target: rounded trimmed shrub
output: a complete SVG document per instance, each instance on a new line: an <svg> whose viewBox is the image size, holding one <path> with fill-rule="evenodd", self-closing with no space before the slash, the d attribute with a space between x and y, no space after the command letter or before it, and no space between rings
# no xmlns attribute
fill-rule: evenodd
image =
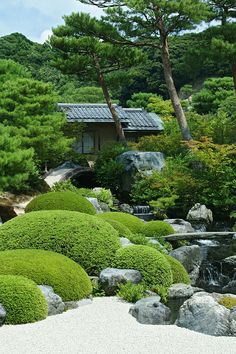
<svg viewBox="0 0 236 354"><path fill-rule="evenodd" d="M170 265L163 254L152 248L147 246L139 245L135 245L119 249L116 254L115 260L112 265L118 268L129 269L134 269L140 271L142 278L144 282L147 286L157 285L167 287L171 286L172 282L172 273Z"/></svg>
<svg viewBox="0 0 236 354"><path fill-rule="evenodd" d="M0 275L0 302L4 307L7 313L6 318L6 324L21 324L34 322L45 319L48 313L48 307L45 299L42 293L35 283L31 280L21 276L5 275Z"/></svg>
<svg viewBox="0 0 236 354"><path fill-rule="evenodd" d="M33 280L36 284L40 285L42 284L52 286L55 293L61 296L64 302L65 301L79 300L89 295L92 291L92 287L91 282L88 276L81 266L69 258L57 253L43 250L25 249L19 249L17 250L4 251L0 252L0 275L21 275Z"/></svg>
<svg viewBox="0 0 236 354"><path fill-rule="evenodd" d="M120 237L125 237L130 238L128 237L132 236L132 233L126 226L119 222L115 220L107 218L108 219L104 218L103 217L104 221L105 221L109 223L119 234Z"/></svg>
<svg viewBox="0 0 236 354"><path fill-rule="evenodd" d="M172 226L167 223L163 221L152 221L145 223L143 226L142 232L148 237L152 237L157 239L167 235L174 234L175 232Z"/></svg>
<svg viewBox="0 0 236 354"><path fill-rule="evenodd" d="M83 267L88 274L92 275L96 275L102 270L110 266L120 245L118 233L112 226L96 217L87 214L70 211L55 210L51 211L42 211L32 212L15 218L7 222L0 227L0 250L19 249L41 249L48 250L63 254L72 259Z"/></svg>
<svg viewBox="0 0 236 354"><path fill-rule="evenodd" d="M39 195L34 198L26 207L25 211L26 213L34 211L47 210L65 210L76 211L92 215L96 215L96 211L93 205L85 198L73 192L69 191L64 191L60 192L51 192Z"/></svg>
<svg viewBox="0 0 236 354"><path fill-rule="evenodd" d="M133 215L127 213L119 212L108 212L100 214L99 213L98 217L104 219L111 219L119 222L125 226L133 233L138 233L142 231L143 225L144 224L142 220Z"/></svg>
<svg viewBox="0 0 236 354"><path fill-rule="evenodd" d="M190 279L188 274L186 270L182 264L176 259L168 255L165 255L165 256L171 267L173 278L173 284L182 283L186 284L190 284Z"/></svg>

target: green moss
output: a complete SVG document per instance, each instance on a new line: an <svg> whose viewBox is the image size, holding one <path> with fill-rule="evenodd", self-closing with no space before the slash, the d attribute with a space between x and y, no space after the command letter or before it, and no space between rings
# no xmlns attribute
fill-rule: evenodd
<svg viewBox="0 0 236 354"><path fill-rule="evenodd" d="M233 309L231 308L236 307L236 298L228 297L223 297L219 300L219 304L224 306L229 309Z"/></svg>
<svg viewBox="0 0 236 354"><path fill-rule="evenodd" d="M141 299L145 297L145 286L141 284L138 284L136 285L129 281L125 284L121 285L118 292L117 291L117 296L128 302L134 303Z"/></svg>
<svg viewBox="0 0 236 354"><path fill-rule="evenodd" d="M140 234L132 234L128 236L128 239L134 244L140 245L144 245L148 244L149 241L147 239L144 235L139 233Z"/></svg>
<svg viewBox="0 0 236 354"><path fill-rule="evenodd" d="M48 309L46 301L43 295L40 290L35 283L31 280L21 276L4 275L0 275L0 302L4 307L7 313L6 320L6 324L20 324L34 322L45 319L48 313Z"/></svg>
<svg viewBox="0 0 236 354"><path fill-rule="evenodd" d="M166 259L163 254L152 248L147 246L139 245L135 245L119 249L116 254L115 261L114 259L113 265L118 268L123 268L139 270L142 276L144 282L147 286L158 285L162 285L168 288L172 283L172 274L170 265Z"/></svg>
<svg viewBox="0 0 236 354"><path fill-rule="evenodd" d="M48 250L63 254L72 259L82 266L89 275L97 275L101 270L110 266L115 256L115 253L120 246L120 243L117 231L110 225L94 216L76 212L70 211L52 210L54 211L42 211L32 212L15 218L2 225L0 229L0 250L21 249L41 249Z"/></svg>
<svg viewBox="0 0 236 354"><path fill-rule="evenodd" d="M48 251L41 250L25 249L18 250L4 251L0 252L0 275L21 275L31 279L38 285L42 284L52 286L56 294L60 295L64 301L79 300L87 296L92 292L92 288L90 280L85 271L76 263L72 260L60 254Z"/></svg>
<svg viewBox="0 0 236 354"><path fill-rule="evenodd" d="M99 214L98 217L100 218L107 219L111 219L119 222L125 226L133 233L137 233L141 232L144 223L138 218L133 215L127 213L119 212L105 212L107 213Z"/></svg>
<svg viewBox="0 0 236 354"><path fill-rule="evenodd" d="M179 283L190 284L190 279L188 274L186 270L182 264L179 261L172 257L168 255L165 255L165 256L171 267L173 278L173 282L174 284Z"/></svg>
<svg viewBox="0 0 236 354"><path fill-rule="evenodd" d="M143 227L142 232L148 237L152 237L158 240L159 239L163 236L169 235L170 234L174 234L175 232L172 226L167 223L163 221L150 221L143 225Z"/></svg>
<svg viewBox="0 0 236 354"><path fill-rule="evenodd" d="M76 193L69 191L62 192L51 192L37 196L27 205L25 209L26 213L34 211L47 210L67 210L76 211L92 215L96 215L96 211L93 205L85 198L76 194Z"/></svg>
<svg viewBox="0 0 236 354"><path fill-rule="evenodd" d="M104 218L103 217L104 221L105 221L109 223L119 234L120 237L125 237L130 238L128 237L132 236L132 232L130 231L128 227L127 227L121 223L115 220L107 218L108 219Z"/></svg>

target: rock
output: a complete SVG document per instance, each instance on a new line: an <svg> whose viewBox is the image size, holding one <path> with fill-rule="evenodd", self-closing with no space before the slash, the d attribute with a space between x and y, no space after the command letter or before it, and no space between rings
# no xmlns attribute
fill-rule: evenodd
<svg viewBox="0 0 236 354"><path fill-rule="evenodd" d="M65 311L75 309L79 307L78 304L78 302L76 301L69 301L65 302Z"/></svg>
<svg viewBox="0 0 236 354"><path fill-rule="evenodd" d="M191 297L194 293L198 292L203 291L203 289L195 287L190 286L192 285L188 285L181 283L177 283L179 284L174 284L170 287L168 291L168 295L169 299L186 298L187 298Z"/></svg>
<svg viewBox="0 0 236 354"><path fill-rule="evenodd" d="M200 266L202 261L202 257L200 251L200 247L197 245L192 245L190 246L183 246L176 249L170 252L170 255L180 261L183 265L189 274L190 275L191 283L193 286L195 284L199 274Z"/></svg>
<svg viewBox="0 0 236 354"><path fill-rule="evenodd" d="M219 305L212 297L205 293L197 293L187 300L183 304L180 309L178 317L175 324L180 327L182 327L198 332L214 336L226 336L230 335L230 327L229 323L230 311L223 306Z"/></svg>
<svg viewBox="0 0 236 354"><path fill-rule="evenodd" d="M167 250L160 242L153 238L146 237L146 238L149 242L151 244L158 245L162 251L164 253L168 254L168 251Z"/></svg>
<svg viewBox="0 0 236 354"><path fill-rule="evenodd" d="M121 204L120 204L119 208L121 212L132 214L133 214L134 210L129 204L125 203Z"/></svg>
<svg viewBox="0 0 236 354"><path fill-rule="evenodd" d="M208 224L212 223L213 219L213 215L211 210L206 208L206 206L199 203L196 203L189 211L187 215L187 220L192 221L195 223L203 223Z"/></svg>
<svg viewBox="0 0 236 354"><path fill-rule="evenodd" d="M223 262L222 260L224 266L227 268L232 269L236 269L236 255L228 257L224 259L223 258Z"/></svg>
<svg viewBox="0 0 236 354"><path fill-rule="evenodd" d="M187 233L194 232L194 230L190 222L186 221L182 219L165 219L164 221L171 225L176 233Z"/></svg>
<svg viewBox="0 0 236 354"><path fill-rule="evenodd" d="M103 213L104 212L110 212L110 208L107 203L99 201L98 202L100 207Z"/></svg>
<svg viewBox="0 0 236 354"><path fill-rule="evenodd" d="M236 307L232 308L234 309L231 309L230 313L229 322L231 334L234 336L236 336Z"/></svg>
<svg viewBox="0 0 236 354"><path fill-rule="evenodd" d="M236 294L236 280L234 280L230 282L225 286L224 286L222 290L224 292L222 293L227 293Z"/></svg>
<svg viewBox="0 0 236 354"><path fill-rule="evenodd" d="M98 286L99 282L99 277L97 276L89 276L90 279L93 286L96 286L94 287Z"/></svg>
<svg viewBox="0 0 236 354"><path fill-rule="evenodd" d="M129 281L133 283L134 284L138 284L141 280L142 278L140 272L136 270L130 269L105 268L100 274L99 278L99 282L107 295L114 295L118 289L119 285L127 283Z"/></svg>
<svg viewBox="0 0 236 354"><path fill-rule="evenodd" d="M63 312L65 308L65 305L60 296L54 293L52 286L40 285L38 287L42 292L47 302L48 306L48 316L59 314Z"/></svg>
<svg viewBox="0 0 236 354"><path fill-rule="evenodd" d="M33 196L21 195L16 195L9 193L4 193L4 194L0 196L0 219L1 219L3 223L19 215L22 215L26 206L33 198Z"/></svg>
<svg viewBox="0 0 236 354"><path fill-rule="evenodd" d="M6 316L6 312L4 307L0 304L0 328L5 322Z"/></svg>
<svg viewBox="0 0 236 354"><path fill-rule="evenodd" d="M121 246L124 247L126 247L134 244L131 242L130 241L130 240L124 237L120 237Z"/></svg>
<svg viewBox="0 0 236 354"><path fill-rule="evenodd" d="M170 309L160 302L160 297L158 296L152 296L154 297L150 297L144 298L138 301L130 308L129 313L134 317L135 317L138 322L144 324L162 325L169 324L170 322L171 313Z"/></svg>
<svg viewBox="0 0 236 354"><path fill-rule="evenodd" d="M95 209L97 214L103 213L102 209L101 208L97 198L87 197L85 198L93 205Z"/></svg>
<svg viewBox="0 0 236 354"><path fill-rule="evenodd" d="M163 153L159 152L148 152L132 151L128 151L120 155L116 158L117 162L118 162L124 165L124 170L122 181L122 192L130 192L134 179L135 175L138 173L145 175L151 175L155 171L160 171L164 166L164 157Z"/></svg>

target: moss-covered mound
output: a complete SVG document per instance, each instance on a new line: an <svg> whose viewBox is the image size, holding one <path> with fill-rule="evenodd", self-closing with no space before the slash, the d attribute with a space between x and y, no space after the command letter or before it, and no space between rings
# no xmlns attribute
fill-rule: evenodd
<svg viewBox="0 0 236 354"><path fill-rule="evenodd" d="M219 300L219 304L224 306L225 307L229 309L233 309L232 308L236 307L236 298L233 298L229 296L225 296L223 297Z"/></svg>
<svg viewBox="0 0 236 354"><path fill-rule="evenodd" d="M169 287L172 283L172 273L170 265L163 254L152 248L147 246L139 245L135 245L119 249L116 254L115 261L114 259L113 265L118 268L123 268L139 270L142 276L144 283L148 286L160 286Z"/></svg>
<svg viewBox="0 0 236 354"><path fill-rule="evenodd" d="M186 270L182 264L176 259L168 255L165 255L165 256L171 267L173 278L173 283L175 284L179 283L190 284L190 279L188 274Z"/></svg>
<svg viewBox="0 0 236 354"><path fill-rule="evenodd" d="M81 213L70 211L52 210L54 211L42 211L32 212L15 218L2 225L0 229L0 251L12 249L41 249L48 250L63 254L72 259L82 266L90 275L96 275L103 269L110 266L115 256L115 253L120 246L118 232L109 224L93 216Z"/></svg>
<svg viewBox="0 0 236 354"><path fill-rule="evenodd" d="M109 223L119 234L120 237L125 237L130 238L128 237L132 236L132 232L130 231L128 227L127 227L121 223L115 220L107 218L108 219L104 218L103 217L104 221L105 221Z"/></svg>
<svg viewBox="0 0 236 354"><path fill-rule="evenodd" d="M175 232L172 226L167 223L163 221L150 221L143 225L143 227L142 232L148 237L152 237L156 239L158 239L162 237L170 234L174 234Z"/></svg>
<svg viewBox="0 0 236 354"><path fill-rule="evenodd" d="M35 283L31 280L21 276L4 275L0 275L0 302L4 307L7 313L6 320L6 324L19 324L35 322L46 318L48 313L48 307L45 299L43 295L40 290Z"/></svg>
<svg viewBox="0 0 236 354"><path fill-rule="evenodd" d="M25 212L28 212L44 210L65 210L76 211L92 215L96 215L96 211L93 205L85 198L73 192L69 191L62 192L51 192L44 194L39 195L34 198L26 207Z"/></svg>
<svg viewBox="0 0 236 354"><path fill-rule="evenodd" d="M139 233L143 227L143 221L142 221L138 218L130 214L121 212L107 212L105 213L99 214L98 217L105 219L111 219L119 222L125 226L133 233Z"/></svg>
<svg viewBox="0 0 236 354"><path fill-rule="evenodd" d="M38 285L42 284L52 286L56 294L60 295L64 301L79 300L87 296L92 292L92 288L90 280L85 271L74 261L60 254L48 251L28 249L20 249L14 250L0 252L0 275L21 275L31 279Z"/></svg>

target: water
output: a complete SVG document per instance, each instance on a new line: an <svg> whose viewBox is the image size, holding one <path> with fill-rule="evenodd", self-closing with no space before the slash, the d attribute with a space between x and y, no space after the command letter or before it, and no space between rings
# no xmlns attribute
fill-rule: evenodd
<svg viewBox="0 0 236 354"><path fill-rule="evenodd" d="M154 215L151 210L151 207L147 205L135 205L134 207L133 205L134 215L137 217L145 221L149 221L154 219L155 218Z"/></svg>

